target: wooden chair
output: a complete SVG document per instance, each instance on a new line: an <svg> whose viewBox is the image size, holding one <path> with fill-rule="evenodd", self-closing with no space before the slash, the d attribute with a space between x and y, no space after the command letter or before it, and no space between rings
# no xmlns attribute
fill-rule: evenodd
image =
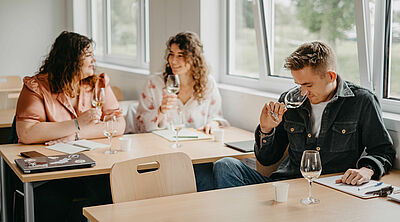
<svg viewBox="0 0 400 222"><path fill-rule="evenodd" d="M277 163L267 166L262 165L257 159L256 164L256 170L261 174L266 177L268 177L276 170L283 160L287 157L288 153L288 149L287 147L282 157Z"/></svg>
<svg viewBox="0 0 400 222"><path fill-rule="evenodd" d="M196 185L192 163L190 158L184 153L179 152L175 153L172 153L156 155L115 163L111 169L110 178L112 198L114 203L117 203L136 200L173 195L196 192ZM145 166L149 166L151 165L154 170L139 170Z"/></svg>
<svg viewBox="0 0 400 222"><path fill-rule="evenodd" d="M0 101L2 101L0 104L0 109L14 109L16 106L17 101L18 97L23 85L22 80L20 76L0 76Z"/></svg>
<svg viewBox="0 0 400 222"><path fill-rule="evenodd" d="M0 90L3 91L11 92L14 91L19 91L22 89L23 83L22 85L22 80L20 76L0 76Z"/></svg>
<svg viewBox="0 0 400 222"><path fill-rule="evenodd" d="M116 86L111 86L113 92L117 100L117 101L121 101L123 100L123 96L122 92L120 88Z"/></svg>

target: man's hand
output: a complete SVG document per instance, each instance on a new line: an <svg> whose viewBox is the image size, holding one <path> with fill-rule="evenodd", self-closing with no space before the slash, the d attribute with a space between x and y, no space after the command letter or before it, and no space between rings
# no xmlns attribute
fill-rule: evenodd
<svg viewBox="0 0 400 222"><path fill-rule="evenodd" d="M359 169L348 169L342 177L341 179L336 180L336 183L341 183L355 185L360 185L369 181L371 181L370 180L374 173L374 171L368 168L364 167L363 167Z"/></svg>
<svg viewBox="0 0 400 222"><path fill-rule="evenodd" d="M262 112L260 116L260 127L262 132L267 133L271 133L272 129L279 125L279 124L282 120L282 115L286 112L286 108L284 104L282 103L276 102L276 103L271 101L269 104L265 104L263 108Z"/></svg>

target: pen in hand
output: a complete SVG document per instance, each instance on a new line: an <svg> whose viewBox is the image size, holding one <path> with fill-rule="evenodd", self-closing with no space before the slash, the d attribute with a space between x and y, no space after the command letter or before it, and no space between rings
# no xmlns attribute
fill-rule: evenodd
<svg viewBox="0 0 400 222"><path fill-rule="evenodd" d="M373 187L377 187L383 184L382 182L377 182L379 183L374 184L361 187L358 188L358 191Z"/></svg>

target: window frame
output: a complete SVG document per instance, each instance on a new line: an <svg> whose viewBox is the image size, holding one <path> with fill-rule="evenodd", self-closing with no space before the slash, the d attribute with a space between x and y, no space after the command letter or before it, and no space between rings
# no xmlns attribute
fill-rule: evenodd
<svg viewBox="0 0 400 222"><path fill-rule="evenodd" d="M97 36L102 35L104 40L103 46L104 50L104 55L95 55L97 61L102 63L120 66L130 68L146 69L147 71L149 68L149 37L148 33L149 27L148 28L149 21L148 4L148 0L138 0L138 4L139 12L137 24L137 46L136 59L128 56L120 56L112 55L109 53L111 50L111 0L101 0L101 4L103 4L103 11L102 13L106 16L103 19L103 29L105 33L97 33L94 29L96 18L95 12L96 0L89 0L89 6L88 8L89 12L89 32L92 39L98 44L99 44L96 40Z"/></svg>
<svg viewBox="0 0 400 222"><path fill-rule="evenodd" d="M229 34L230 36L229 24L232 16L232 12L229 7L229 0L225 0L224 15L225 20L223 22L226 31L225 42L225 52L226 65L219 80L223 83L240 86L248 88L256 89L267 92L280 94L284 91L294 86L293 78L272 75L273 66L274 34L274 5L275 1L257 0L253 0L254 21L257 38L257 44L263 47L258 47L258 55L260 66L260 79L250 79L245 77L233 76L229 74L229 57L230 53L229 48L230 41ZM357 34L357 46L360 76L360 83L367 88L372 89L372 59L370 43L371 41L370 35L369 16L368 0L355 0L355 22Z"/></svg>
<svg viewBox="0 0 400 222"><path fill-rule="evenodd" d="M395 99L384 98L385 82L385 76L388 76L390 73L391 52L390 48L392 39L391 25L392 19L392 12L391 1L386 0L384 1L376 1L375 13L374 46L374 54L373 81L376 94L381 103L383 111L393 113L400 114L400 101Z"/></svg>

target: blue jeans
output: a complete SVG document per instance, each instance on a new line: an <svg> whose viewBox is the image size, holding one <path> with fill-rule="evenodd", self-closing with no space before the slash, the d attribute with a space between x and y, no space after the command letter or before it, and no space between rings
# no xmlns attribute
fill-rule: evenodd
<svg viewBox="0 0 400 222"><path fill-rule="evenodd" d="M197 192L211 190L215 189L214 183L215 185L213 174L213 164L215 163L205 163L201 164L197 164L193 165L196 180Z"/></svg>
<svg viewBox="0 0 400 222"><path fill-rule="evenodd" d="M249 167L237 159L229 157L219 160L214 163L214 168L213 170L215 186L217 189L248 185L262 183L271 182L271 179L262 175L255 170Z"/></svg>

